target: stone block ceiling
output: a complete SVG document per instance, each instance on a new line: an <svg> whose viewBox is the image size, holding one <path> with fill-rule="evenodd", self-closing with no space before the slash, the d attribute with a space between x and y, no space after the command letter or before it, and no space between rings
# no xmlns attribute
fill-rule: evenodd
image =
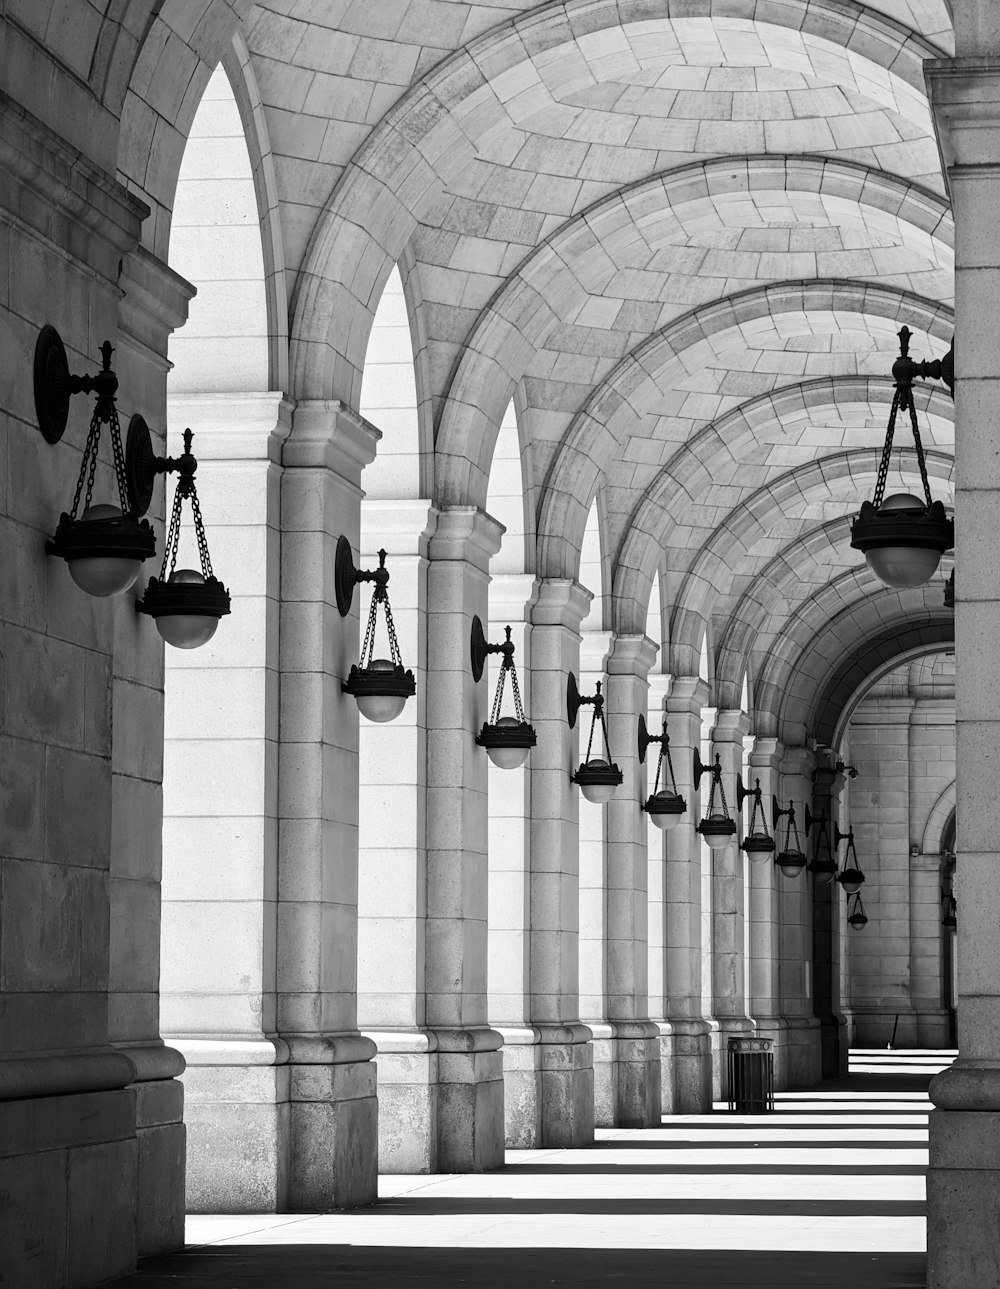
<svg viewBox="0 0 1000 1289"><path fill-rule="evenodd" d="M731 700L749 674L754 705L770 722L811 729L816 708L782 716L792 693L812 694L828 661L816 638L836 606L837 658L856 658L897 621L945 635L938 583L914 601L878 590L848 543L848 519L874 482L900 325L911 327L916 358L942 354L952 333L953 229L924 84L923 61L954 52L945 0L878 0L576 0L539 4L513 0L267 0L130 6L81 30L64 31L45 5L23 11L20 27L70 59L102 108L91 113L96 139L118 137L117 168L126 185L152 208L143 233L150 250L165 253L182 146L212 68L223 59L243 117L262 221L268 302L270 384L292 398L338 399L358 407L372 322L390 275L399 268L409 313L423 466L437 505L486 505L497 437L514 401L526 507L525 572L578 577L585 530L596 500L606 587L594 587L609 629L643 632L654 583L665 607L664 671L691 673L709 637L714 676ZM953 444L951 401L929 386L917 395L935 490L950 506ZM890 488L912 490L918 481L915 454L904 449ZM127 45L136 51L127 92L118 68ZM25 102L45 107L25 80Z"/></svg>

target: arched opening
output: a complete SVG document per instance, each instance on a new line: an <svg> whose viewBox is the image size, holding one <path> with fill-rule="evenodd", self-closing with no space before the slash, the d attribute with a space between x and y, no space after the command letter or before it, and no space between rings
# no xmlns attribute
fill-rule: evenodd
<svg viewBox="0 0 1000 1289"><path fill-rule="evenodd" d="M187 1193L188 1211L271 1211L285 1206L287 1089L281 1045L276 1040L276 916L278 848L278 678L276 660L279 547L274 444L288 432L288 416L279 393L269 392L269 352L264 259L253 170L237 100L221 64L212 76L194 119L178 179L170 246L171 265L198 287L188 324L170 340L171 372L168 385L169 453L177 455L181 428L193 428L199 497L207 517L214 568L232 592L232 616L223 619L213 640L195 652L166 649L161 974L161 1028L186 1057ZM191 565L183 550L177 563Z"/></svg>
<svg viewBox="0 0 1000 1289"><path fill-rule="evenodd" d="M843 1000L853 1044L864 1047L943 1048L954 1043L953 941L941 924L946 913L945 874L954 843L954 810L945 803L953 799L955 776L955 676L953 652L942 649L900 662L878 675L858 695L839 747L841 762L850 768L842 790L841 828L853 827L858 857L866 880L860 892L868 922L861 930L852 930L842 915L840 922L844 959Z"/></svg>

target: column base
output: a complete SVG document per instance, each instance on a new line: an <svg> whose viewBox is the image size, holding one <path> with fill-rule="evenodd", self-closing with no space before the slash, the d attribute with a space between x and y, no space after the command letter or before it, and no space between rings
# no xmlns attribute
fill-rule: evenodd
<svg viewBox="0 0 1000 1289"><path fill-rule="evenodd" d="M504 1162L504 1096L501 1035L487 1026L472 1028L436 1028L428 1032L435 1046L438 1063L437 1171L452 1173L479 1172L502 1166Z"/></svg>
<svg viewBox="0 0 1000 1289"><path fill-rule="evenodd" d="M808 1088L820 1083L822 1076L822 1056L820 1023L817 1017L786 1017L787 1033L787 1088Z"/></svg>
<svg viewBox="0 0 1000 1289"><path fill-rule="evenodd" d="M756 1036L771 1039L773 1044L774 1064L774 1091L784 1091L788 1086L788 1038L787 1023L783 1018L766 1016L762 1017L754 1016L755 1030Z"/></svg>
<svg viewBox="0 0 1000 1289"><path fill-rule="evenodd" d="M578 1023L564 1025L543 1023L529 1028L503 1029L506 1139L509 1148L576 1147L592 1143L594 1135L594 1076L589 1026Z"/></svg>
<svg viewBox="0 0 1000 1289"><path fill-rule="evenodd" d="M626 1022L613 1022L616 1103L614 1126L628 1128L660 1127L662 1114L659 1027L651 1021L641 1020Z"/></svg>
<svg viewBox="0 0 1000 1289"><path fill-rule="evenodd" d="M285 1041L177 1041L189 1064L184 1077L188 1138L187 1209L193 1213L321 1212L371 1203L377 1198L378 1122L374 1045L359 1035L344 1035L294 1040L293 1051Z"/></svg>
<svg viewBox="0 0 1000 1289"><path fill-rule="evenodd" d="M674 1095L673 1114L707 1114L712 1110L712 1066L711 1025L702 1018L680 1017L668 1019L673 1033Z"/></svg>
<svg viewBox="0 0 1000 1289"><path fill-rule="evenodd" d="M373 1203L377 1198L378 1152L378 1104L376 1094L376 1067L369 1058L332 1064L291 1064L290 1071L288 1206L292 1212L323 1212Z"/></svg>
<svg viewBox="0 0 1000 1289"><path fill-rule="evenodd" d="M137 1256L142 1257L184 1248L186 1132L183 1120L184 1089L179 1079L185 1064L181 1053L160 1043L155 1045L117 1045L117 1049L131 1060L136 1069L136 1078L131 1087L136 1099L137 1176L136 1183L136 1234Z"/></svg>
<svg viewBox="0 0 1000 1289"><path fill-rule="evenodd" d="M289 1071L286 1046L267 1041L172 1040L182 1051L188 1064L183 1077L187 1139L186 1208L191 1213L268 1213L288 1211Z"/></svg>
<svg viewBox="0 0 1000 1289"><path fill-rule="evenodd" d="M134 1065L117 1052L102 1052L75 1056L10 1059L0 1064L0 1243L5 1282L40 1289L62 1289L68 1285L91 1285L134 1270L137 1254L136 1229L142 1218L137 1190L138 1156L135 1097L128 1086L135 1075Z"/></svg>
<svg viewBox="0 0 1000 1289"><path fill-rule="evenodd" d="M757 1030L752 1020L745 1016L723 1016L716 1019L717 1031L712 1037L718 1041L717 1054L713 1062L713 1099L719 1101L727 1101L729 1096L728 1060L728 1039L733 1038L755 1037Z"/></svg>
<svg viewBox="0 0 1000 1289"><path fill-rule="evenodd" d="M364 1036L375 1043L377 1050L378 1128L378 1170L385 1174L428 1174L437 1172L438 1061L427 1034L416 1030L364 1031Z"/></svg>
<svg viewBox="0 0 1000 1289"><path fill-rule="evenodd" d="M541 1111L539 1099L538 1055L538 1031L533 1027L518 1027L496 1026L503 1039L502 1053L504 1094L505 1145L507 1149L531 1149L539 1145Z"/></svg>
<svg viewBox="0 0 1000 1289"><path fill-rule="evenodd" d="M614 1032L612 1025L603 1022L587 1022L592 1035L591 1045L593 1068L594 1100L594 1122L596 1127L614 1127L616 1097L615 1093Z"/></svg>
<svg viewBox="0 0 1000 1289"><path fill-rule="evenodd" d="M1000 1109L982 1111L934 1109L929 1118L930 1167L927 1176L928 1289L965 1289L969 1286L1000 1284L1000 1229L995 1218L1000 1206Z"/></svg>
<svg viewBox="0 0 1000 1289"><path fill-rule="evenodd" d="M660 1085L661 1117L677 1113L675 1107L676 1095L674 1075L674 1067L675 1061L673 1028L669 1022L661 1020L654 1022L658 1034L657 1042L659 1051Z"/></svg>
<svg viewBox="0 0 1000 1289"><path fill-rule="evenodd" d="M593 1060L590 1028L582 1023L570 1023L565 1025L541 1024L537 1026L540 1035L541 1129L540 1146L572 1148L593 1144L595 1122Z"/></svg>

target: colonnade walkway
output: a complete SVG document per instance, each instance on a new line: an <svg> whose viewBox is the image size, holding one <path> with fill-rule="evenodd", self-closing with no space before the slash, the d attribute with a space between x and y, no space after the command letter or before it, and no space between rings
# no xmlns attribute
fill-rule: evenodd
<svg viewBox="0 0 1000 1289"><path fill-rule="evenodd" d="M777 1094L774 1115L733 1116L720 1104L712 1115L667 1117L659 1130L601 1129L590 1149L508 1151L506 1168L477 1175L381 1177L377 1206L327 1215L189 1216L186 1252L146 1261L139 1272L114 1282L115 1289L314 1289L474 1286L478 1289L657 1285L658 1289L813 1289L914 1289L925 1284L925 1182L929 1078L952 1061L954 1052L853 1051L849 1077L811 1090Z"/></svg>

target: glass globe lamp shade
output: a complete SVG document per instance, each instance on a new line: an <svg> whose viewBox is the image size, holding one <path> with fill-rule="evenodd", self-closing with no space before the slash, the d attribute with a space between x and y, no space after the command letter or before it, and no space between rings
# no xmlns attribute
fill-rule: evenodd
<svg viewBox="0 0 1000 1289"><path fill-rule="evenodd" d="M519 744L504 740L493 746L487 742L483 744L492 763L500 769L509 770L517 768L523 765L534 742L534 734L532 730L532 742L529 746L526 740ZM508 737L524 727L515 717L501 717L494 726L484 726L484 733L494 729L499 734L504 731L508 731Z"/></svg>
<svg viewBox="0 0 1000 1289"><path fill-rule="evenodd" d="M853 895L859 890L865 879L863 873L855 867L843 870L838 879L844 890L849 895Z"/></svg>
<svg viewBox="0 0 1000 1289"><path fill-rule="evenodd" d="M155 620L157 629L164 641L176 648L189 649L200 647L214 636L219 622L218 617L180 613L160 614ZM168 577L168 584L205 585L205 579L200 572L190 569L177 569Z"/></svg>
<svg viewBox="0 0 1000 1289"><path fill-rule="evenodd" d="M804 853L795 849L789 849L778 854L776 858L776 864L785 876L793 877L798 875L806 866L806 857Z"/></svg>
<svg viewBox="0 0 1000 1289"><path fill-rule="evenodd" d="M622 780L620 769L603 759L593 758L582 764L572 779L578 784L585 799L594 804L604 804L611 799Z"/></svg>
<svg viewBox="0 0 1000 1289"><path fill-rule="evenodd" d="M894 589L913 588L927 583L937 570L943 551L929 547L901 544L876 547L865 552L868 565L883 584ZM926 507L918 497L900 493L885 498L877 514L884 517L890 512L897 512L901 518L908 516L918 519L926 513Z"/></svg>
<svg viewBox="0 0 1000 1289"><path fill-rule="evenodd" d="M774 841L768 834L761 832L754 832L747 836L741 847L751 860L758 862L766 861L774 853L775 847Z"/></svg>
<svg viewBox="0 0 1000 1289"><path fill-rule="evenodd" d="M736 836L736 823L721 812L714 812L699 824L698 829L711 849L717 849L725 846Z"/></svg>
<svg viewBox="0 0 1000 1289"><path fill-rule="evenodd" d="M68 559L67 564L72 580L86 593L98 597L106 597L124 592L134 584L143 565L140 559L108 554L93 554ZM95 532L103 520L109 529L109 540L114 541L114 530L126 519L120 508L111 504L102 503L92 505L84 511L78 523L82 525L90 525Z"/></svg>
<svg viewBox="0 0 1000 1289"><path fill-rule="evenodd" d="M815 882L819 886L829 885L833 880L836 875L836 865L833 861L823 860L825 861L815 862L810 866L810 870L813 874Z"/></svg>
<svg viewBox="0 0 1000 1289"><path fill-rule="evenodd" d="M675 827L686 810L686 803L683 797L664 788L649 797L643 807L653 824L658 828L665 831Z"/></svg>
<svg viewBox="0 0 1000 1289"><path fill-rule="evenodd" d="M407 694L392 693L364 692L358 691L355 695L359 710L372 723L384 723L392 721L402 713L407 699ZM373 659L369 667L365 669L365 673L387 673L393 676L396 670L391 660L383 659Z"/></svg>

